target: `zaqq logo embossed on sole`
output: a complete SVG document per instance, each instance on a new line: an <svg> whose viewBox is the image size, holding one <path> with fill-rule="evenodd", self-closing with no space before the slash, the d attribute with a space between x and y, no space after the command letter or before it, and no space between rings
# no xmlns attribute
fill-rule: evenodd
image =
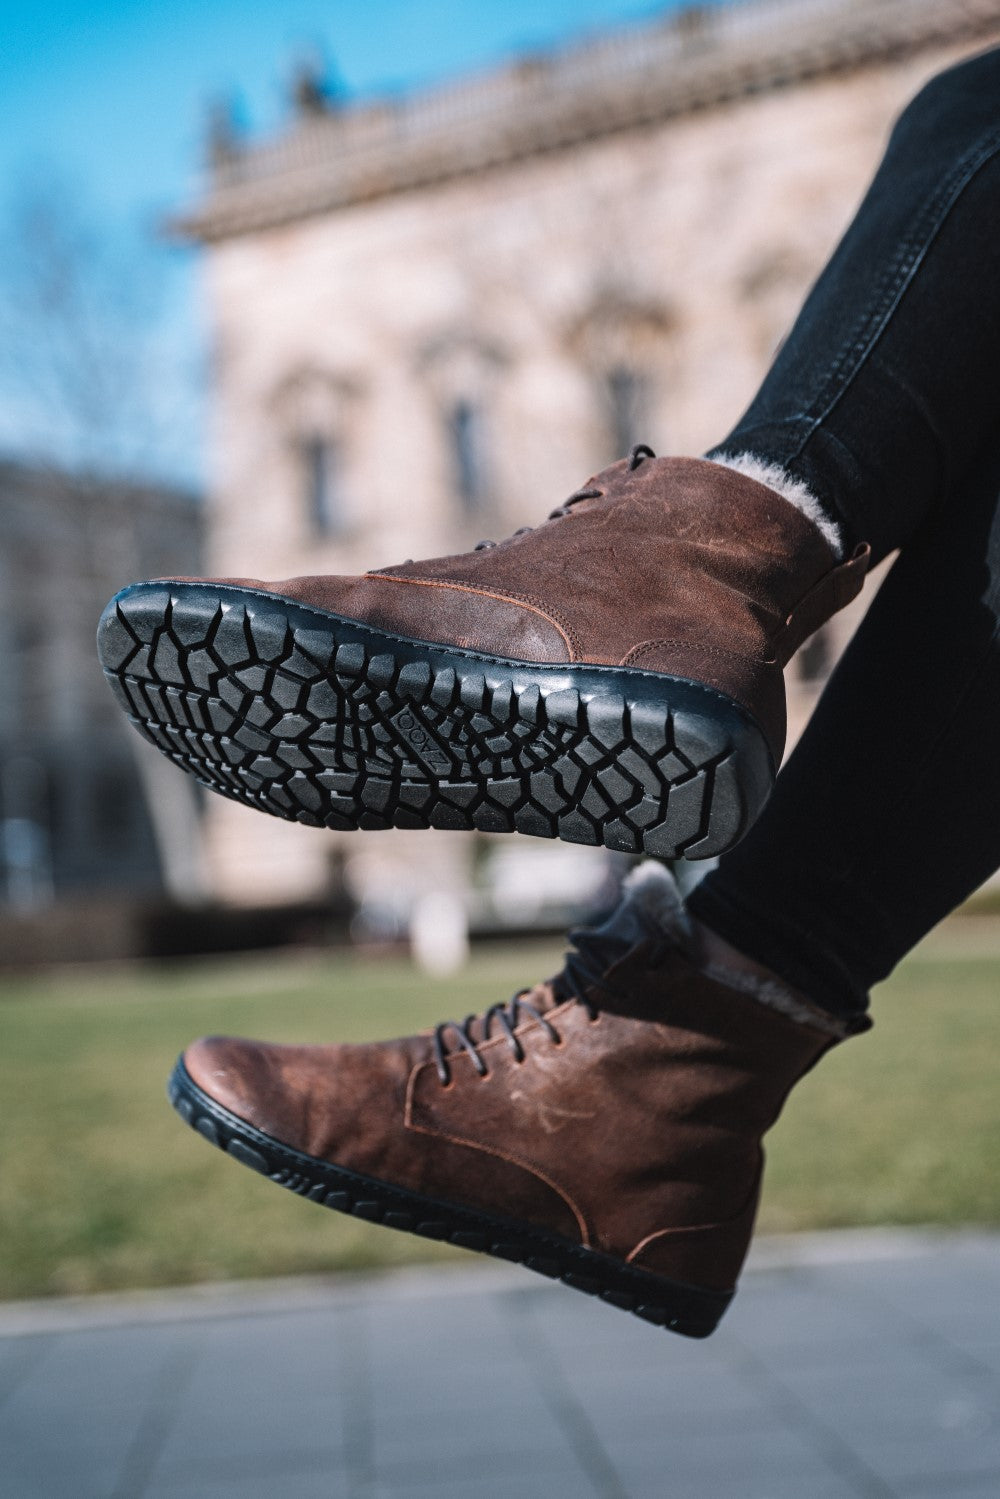
<svg viewBox="0 0 1000 1499"><path fill-rule="evenodd" d="M412 708L405 708L389 719L401 740L417 759L436 775L448 774L453 768L452 759L441 745L433 736L429 728L416 714Z"/></svg>

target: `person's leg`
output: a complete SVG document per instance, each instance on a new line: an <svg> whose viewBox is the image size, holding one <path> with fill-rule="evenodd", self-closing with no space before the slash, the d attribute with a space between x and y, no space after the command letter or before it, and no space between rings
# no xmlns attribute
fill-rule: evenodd
<svg viewBox="0 0 1000 1499"><path fill-rule="evenodd" d="M699 963L675 884L662 865L649 862L629 876L619 907L597 926L570 933L574 947L559 974L473 1016L400 1040L363 1045L286 1046L215 1036L188 1047L171 1078L170 1095L181 1116L207 1140L271 1181L335 1210L502 1258L595 1295L658 1326L699 1338L710 1334L731 1299L752 1231L763 1171L761 1141L795 1082L835 1044L866 1028L866 1022L843 1023L773 984L750 995Z"/></svg>
<svg viewBox="0 0 1000 1499"><path fill-rule="evenodd" d="M865 1028L862 992L922 930L993 867L1000 845L997 612L996 477L988 460L977 484L966 481L969 444L983 444L999 393L982 329L996 309L997 287L949 285L952 276L988 274L981 161L995 161L980 115L967 119L951 78L922 95L893 138L901 169L882 180L796 329L752 413L729 443L809 487L853 540L870 534L881 551L911 541L836 677L759 828L693 896L688 909L786 981L745 987L706 968L663 871L632 891L603 926L577 936L577 951L556 978L470 1019L407 1040L370 1047L284 1048L217 1038L190 1047L172 1080L176 1108L206 1138L274 1181L333 1208L527 1264L662 1325L700 1337L711 1331L732 1293L750 1235L761 1180L761 1139L791 1087L837 1041ZM741 553L740 587L755 588L773 528L789 522L779 503L758 495L763 542ZM944 306L960 346L941 353L941 378L917 346L940 335ZM1000 75L996 58L967 75L992 89ZM709 616L703 594L688 597L690 628ZM718 538L697 530L692 505L688 535L706 552ZM622 721L607 716L601 731L614 740ZM964 404L959 377L973 381Z"/></svg>
<svg viewBox="0 0 1000 1499"><path fill-rule="evenodd" d="M750 453L806 487L841 526L848 547L858 540L870 542L876 561L915 535L937 504L964 505L969 469L1000 414L1000 365L995 348L1000 319L1000 48L962 63L934 78L905 109L892 133L887 152L855 219L820 277L754 400L731 434L708 455Z"/></svg>
<svg viewBox="0 0 1000 1499"><path fill-rule="evenodd" d="M104 611L99 648L109 681L137 728L203 783L272 815L330 828L439 827L521 832L672 858L704 858L732 847L763 808L785 745L783 667L799 641L850 599L861 585L869 540L878 556L915 534L933 507L960 495L968 452L982 440L1000 402L993 336L1000 312L1000 236L997 232L1000 52L938 77L905 111L871 191L746 417L718 450L754 460L750 476L701 460L654 457L645 447L590 480L540 527L465 555L411 563L354 578L176 580L128 587ZM818 501L842 532L841 560L808 517Z"/></svg>
<svg viewBox="0 0 1000 1499"><path fill-rule="evenodd" d="M850 540L863 533L879 557L898 545L903 552L832 679L761 820L693 895L689 906L698 920L741 952L840 1014L863 1009L870 986L886 975L923 934L1000 865L1000 645L996 639L1000 593L1000 368L993 346L1000 321L1000 49L940 74L912 101L898 123L882 166L854 222L816 286L751 407L718 451L750 453L811 490Z"/></svg>
<svg viewBox="0 0 1000 1499"><path fill-rule="evenodd" d="M687 905L695 917L738 949L836 1013L851 1014L866 1007L868 990L937 922L1000 866L1000 463L993 452L971 473L953 505L938 509L898 559L832 677L800 742L782 771L765 812L749 834L694 891Z"/></svg>

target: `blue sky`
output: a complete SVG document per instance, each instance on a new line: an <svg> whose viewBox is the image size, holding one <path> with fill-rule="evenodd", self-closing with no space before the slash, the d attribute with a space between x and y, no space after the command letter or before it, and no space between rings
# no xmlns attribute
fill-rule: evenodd
<svg viewBox="0 0 1000 1499"><path fill-rule="evenodd" d="M208 100L231 95L250 134L266 134L279 128L286 113L287 80L295 58L316 47L329 58L348 97L412 91L457 74L489 67L521 52L560 45L593 32L646 19L676 6L676 0L406 0L270 0L46 0L4 0L0 8L0 214L18 188L53 171L76 187L109 236L131 244L149 280L161 290L155 315L171 330L166 358L182 363L197 352L200 331L193 255L159 242L154 227L165 212L188 200L197 189ZM0 374L0 448L27 449L31 414L25 400ZM195 481L202 471L197 417L189 412L183 459L161 452L153 465ZM11 294L0 263L0 299Z"/></svg>

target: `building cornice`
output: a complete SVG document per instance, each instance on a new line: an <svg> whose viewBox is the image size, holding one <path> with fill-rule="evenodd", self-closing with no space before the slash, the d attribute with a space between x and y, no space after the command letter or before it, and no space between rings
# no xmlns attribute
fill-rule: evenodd
<svg viewBox="0 0 1000 1499"><path fill-rule="evenodd" d="M531 58L485 75L399 100L371 102L305 118L276 140L231 149L215 162L203 202L171 223L170 230L191 241L214 242L491 169L816 78L898 59L933 46L959 45L1000 29L1000 0L729 0L725 3L673 11L654 24L617 32L550 56Z"/></svg>

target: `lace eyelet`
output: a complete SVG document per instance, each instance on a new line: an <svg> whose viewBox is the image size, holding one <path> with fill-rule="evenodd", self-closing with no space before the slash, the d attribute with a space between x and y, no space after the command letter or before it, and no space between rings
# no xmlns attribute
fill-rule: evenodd
<svg viewBox="0 0 1000 1499"><path fill-rule="evenodd" d="M646 443L637 443L632 446L627 457L627 472L634 472L646 458L655 458L655 451Z"/></svg>

